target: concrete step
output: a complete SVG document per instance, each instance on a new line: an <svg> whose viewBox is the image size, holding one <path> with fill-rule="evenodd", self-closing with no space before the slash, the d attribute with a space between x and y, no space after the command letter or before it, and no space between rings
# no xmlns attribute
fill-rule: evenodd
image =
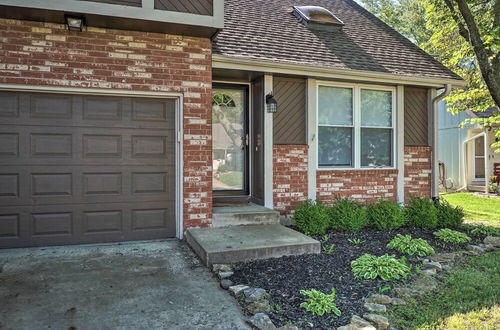
<svg viewBox="0 0 500 330"><path fill-rule="evenodd" d="M224 207L213 207L213 214L212 227L222 227L238 225L268 224L279 224L280 218L279 212L263 207L263 206L251 204L246 206Z"/></svg>
<svg viewBox="0 0 500 330"><path fill-rule="evenodd" d="M485 191L485 183L475 183L473 184L469 184L467 187L467 189L468 191L483 192Z"/></svg>
<svg viewBox="0 0 500 330"><path fill-rule="evenodd" d="M268 225L252 225L211 228L190 228L186 233L186 239L188 243L207 266L218 263L230 263L246 261L258 259L265 259L290 255L315 254L320 253L320 243L309 237L284 226L277 224L272 224Z"/></svg>

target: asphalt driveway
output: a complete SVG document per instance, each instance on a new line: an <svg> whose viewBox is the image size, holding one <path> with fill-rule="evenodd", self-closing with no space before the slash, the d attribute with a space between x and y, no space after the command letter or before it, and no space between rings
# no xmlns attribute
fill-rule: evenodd
<svg viewBox="0 0 500 330"><path fill-rule="evenodd" d="M220 288L216 280L206 268L202 266L185 243L177 240L117 244L0 250L0 329L248 329L236 301Z"/></svg>

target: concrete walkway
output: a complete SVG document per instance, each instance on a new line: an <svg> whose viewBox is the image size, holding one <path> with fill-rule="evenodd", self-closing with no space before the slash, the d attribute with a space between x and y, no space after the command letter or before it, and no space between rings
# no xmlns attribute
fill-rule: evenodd
<svg viewBox="0 0 500 330"><path fill-rule="evenodd" d="M248 329L243 316L234 298L219 287L218 283L184 243L177 240L116 244L0 250L0 329L176 329Z"/></svg>

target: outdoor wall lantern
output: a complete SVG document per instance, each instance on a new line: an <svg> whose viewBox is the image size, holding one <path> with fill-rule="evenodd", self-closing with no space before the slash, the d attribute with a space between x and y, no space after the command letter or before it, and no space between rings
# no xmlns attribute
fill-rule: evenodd
<svg viewBox="0 0 500 330"><path fill-rule="evenodd" d="M271 92L267 95L266 96L266 108L268 113L276 113L278 105Z"/></svg>
<svg viewBox="0 0 500 330"><path fill-rule="evenodd" d="M85 18L81 17L66 15L65 18L67 26L69 31L73 31L82 32L83 29L84 19Z"/></svg>

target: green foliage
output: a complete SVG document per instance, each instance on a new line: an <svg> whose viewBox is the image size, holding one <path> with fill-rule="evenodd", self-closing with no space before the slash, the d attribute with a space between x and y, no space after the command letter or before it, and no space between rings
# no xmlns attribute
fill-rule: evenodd
<svg viewBox="0 0 500 330"><path fill-rule="evenodd" d="M330 218L330 227L331 229L347 231L352 232L356 232L365 227L367 223L367 217L366 208L361 204L357 202L342 198L338 198L331 207L328 208L328 214Z"/></svg>
<svg viewBox="0 0 500 330"><path fill-rule="evenodd" d="M410 204L406 206L405 210L406 224L411 227L415 227L425 229L431 229L436 228L437 224L438 224L436 207L435 207L433 202L429 198L423 197L412 197L410 200Z"/></svg>
<svg viewBox="0 0 500 330"><path fill-rule="evenodd" d="M347 241L352 244L357 245L363 244L366 241L358 238L348 238Z"/></svg>
<svg viewBox="0 0 500 330"><path fill-rule="evenodd" d="M335 244L332 243L332 244L328 246L325 243L322 247L323 251L327 254L329 255L333 253L334 252Z"/></svg>
<svg viewBox="0 0 500 330"><path fill-rule="evenodd" d="M392 202L388 200L382 200L377 203L370 204L367 209L368 217L368 222L370 226L376 228L380 230L384 230L388 229L390 230L398 228L404 225L405 219L403 208L399 204Z"/></svg>
<svg viewBox="0 0 500 330"><path fill-rule="evenodd" d="M421 256L422 257L435 254L434 250L425 239L414 239L409 235L405 235L397 234L387 245L388 248L394 249L404 254Z"/></svg>
<svg viewBox="0 0 500 330"><path fill-rule="evenodd" d="M314 289L308 290L300 290L301 294L307 297L305 302L301 303L300 307L313 314L321 316L332 313L337 317L341 315L341 311L336 307L335 301L335 290L333 287L330 294L326 294L320 291Z"/></svg>
<svg viewBox="0 0 500 330"><path fill-rule="evenodd" d="M351 268L356 278L361 279L374 279L378 277L386 281L397 280L402 279L407 277L411 268L406 265L406 259L403 257L400 259L395 258L395 256L384 255L379 257L369 254L365 254L352 262L351 263Z"/></svg>
<svg viewBox="0 0 500 330"><path fill-rule="evenodd" d="M463 224L464 218L464 212L462 208L458 206L454 207L445 200L440 200L434 204L437 210L438 227L445 228L454 228L458 227Z"/></svg>
<svg viewBox="0 0 500 330"><path fill-rule="evenodd" d="M321 238L321 242L324 243L328 242L331 236L330 234L326 234Z"/></svg>
<svg viewBox="0 0 500 330"><path fill-rule="evenodd" d="M465 225L461 227L467 229L468 232L472 234L490 236L500 236L500 228L490 226L480 225Z"/></svg>
<svg viewBox="0 0 500 330"><path fill-rule="evenodd" d="M466 234L456 231L449 229L442 229L434 233L434 234L438 239L448 243L457 244L461 244L469 242L471 240Z"/></svg>
<svg viewBox="0 0 500 330"><path fill-rule="evenodd" d="M329 217L325 207L321 202L315 202L311 200L308 200L300 204L293 215L294 222L298 229L307 235L321 234L325 233L329 225Z"/></svg>

